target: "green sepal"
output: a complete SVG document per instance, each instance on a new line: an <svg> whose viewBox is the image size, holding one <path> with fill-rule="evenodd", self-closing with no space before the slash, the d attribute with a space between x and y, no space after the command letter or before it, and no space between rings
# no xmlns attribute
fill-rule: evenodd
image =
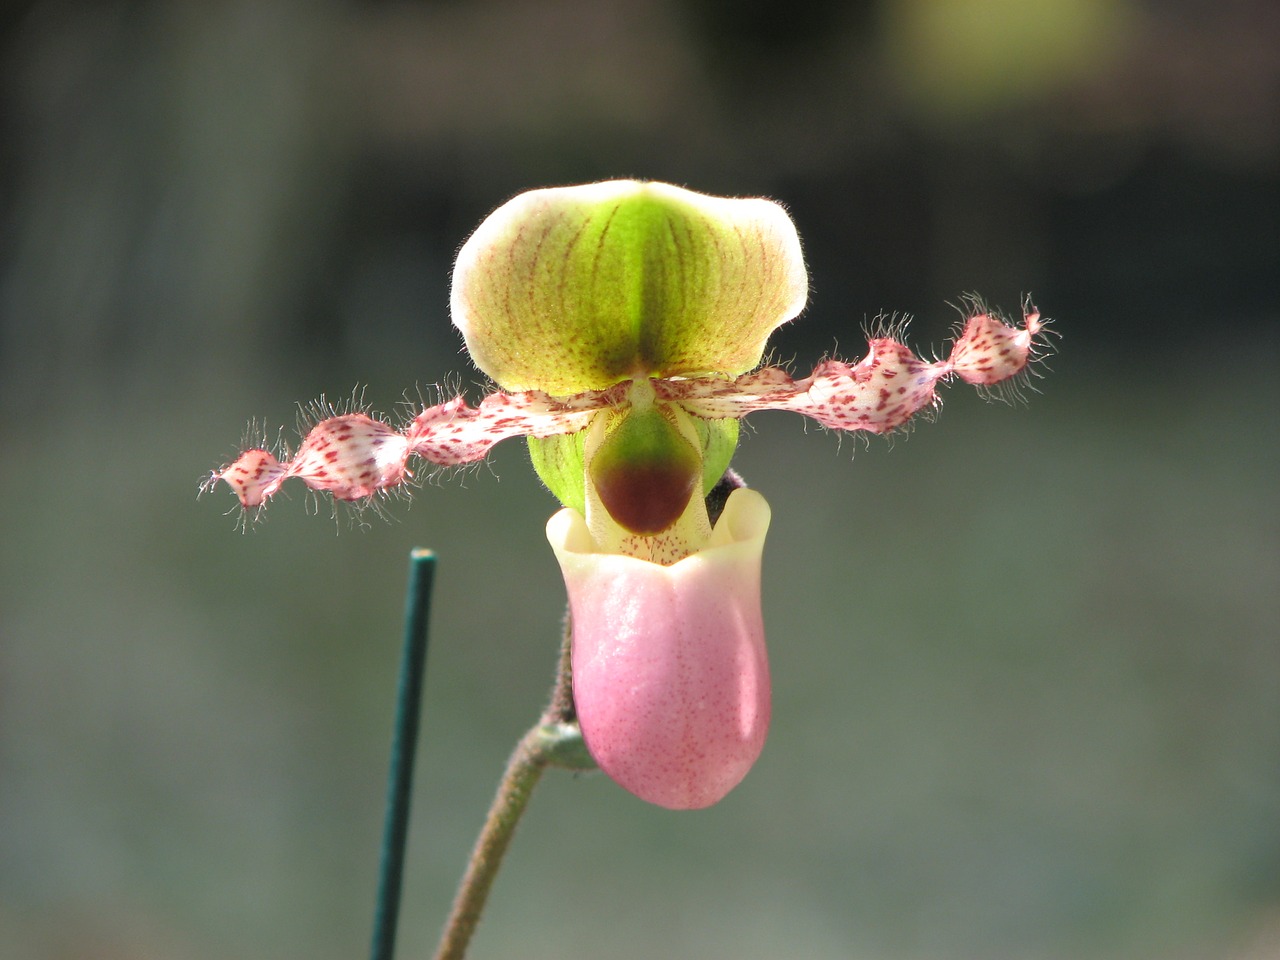
<svg viewBox="0 0 1280 960"><path fill-rule="evenodd" d="M570 507L585 515L585 444L588 431L584 430L571 434L557 435L544 438L527 437L527 442L532 464L540 479L565 507Z"/></svg>
<svg viewBox="0 0 1280 960"><path fill-rule="evenodd" d="M701 441L703 461L703 473L702 496L707 496L728 468L735 451L739 437L739 420L732 418L707 420L695 417L690 417Z"/></svg>

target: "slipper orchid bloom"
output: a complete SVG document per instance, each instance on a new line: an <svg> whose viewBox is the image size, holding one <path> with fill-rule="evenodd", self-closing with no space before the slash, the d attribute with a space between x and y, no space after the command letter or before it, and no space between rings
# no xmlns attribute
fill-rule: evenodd
<svg viewBox="0 0 1280 960"><path fill-rule="evenodd" d="M454 271L450 311L473 360L500 388L472 408L460 396L423 410L400 429L358 412L327 418L313 427L291 460L254 448L210 478L230 485L246 508L260 507L290 477L340 500L365 500L410 478L410 457L446 467L478 460L505 437L526 436L536 472L565 507L548 521L547 536L562 569L571 611L574 702L586 745L599 766L624 788L652 803L682 810L715 804L739 783L762 751L770 719L770 686L760 605L760 565L770 513L764 498L748 488L732 489L717 519L708 512L708 496L729 467L743 415L766 408L796 411L833 430L889 433L936 405L938 383L956 377L985 389L1024 372L1044 324L1028 302L1021 326L1011 326L974 300L948 358L926 363L890 335L870 340L870 353L855 365L827 359L802 379L760 363L770 332L800 313L807 299L807 275L796 230L783 208L767 200L717 198L654 182L616 181L522 193L491 214L461 248Z"/></svg>

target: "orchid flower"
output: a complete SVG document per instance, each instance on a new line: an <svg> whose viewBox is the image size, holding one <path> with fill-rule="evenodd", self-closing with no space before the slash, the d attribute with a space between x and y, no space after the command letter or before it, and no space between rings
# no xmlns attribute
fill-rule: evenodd
<svg viewBox="0 0 1280 960"><path fill-rule="evenodd" d="M450 310L473 361L500 389L472 407L460 396L424 409L400 429L360 412L334 416L315 424L290 460L253 448L210 478L230 485L245 508L258 508L292 477L339 500L366 500L409 479L412 457L445 467L477 461L503 438L527 436L534 469L563 505L546 527L567 588L571 615L573 698L585 743L599 766L628 791L667 808L701 808L717 802L741 781L763 748L770 718L770 685L760 604L760 565L771 511L759 492L734 488L717 518L708 512L708 495L725 474L737 442L739 418L758 409L791 410L834 430L890 433L938 403L936 387L952 377L988 389L1023 374L1038 348L1043 322L1028 300L1020 327L1008 324L973 299L949 357L925 362L892 336L874 337L868 354L854 365L828 358L801 379L776 366L759 367L771 331L798 315L807 300L807 274L796 229L782 206L766 200L718 198L655 182L616 181L522 193L492 213L461 248L454 271Z"/></svg>

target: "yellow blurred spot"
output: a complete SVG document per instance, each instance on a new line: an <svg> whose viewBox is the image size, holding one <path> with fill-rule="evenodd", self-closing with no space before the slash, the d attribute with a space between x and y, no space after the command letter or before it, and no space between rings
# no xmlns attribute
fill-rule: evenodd
<svg viewBox="0 0 1280 960"><path fill-rule="evenodd" d="M904 98L920 111L939 119L966 119L1016 105L1088 79L1108 67L1122 51L1129 36L1132 12L1128 0L886 0L885 40L891 74Z"/></svg>

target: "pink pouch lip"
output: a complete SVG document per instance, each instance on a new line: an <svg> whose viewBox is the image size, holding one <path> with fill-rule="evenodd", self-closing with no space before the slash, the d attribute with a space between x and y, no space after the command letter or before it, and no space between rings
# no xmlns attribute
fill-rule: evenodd
<svg viewBox="0 0 1280 960"><path fill-rule="evenodd" d="M756 491L741 489L733 492L708 542L697 552L668 566L618 554L600 553L581 516L570 508L560 511L547 523L548 538L561 565L569 597L573 628L573 685L575 704L586 744L600 767L621 786L644 800L673 809L699 809L717 803L742 780L763 749L770 721L771 694L760 599L761 556L770 518L768 503Z"/></svg>

